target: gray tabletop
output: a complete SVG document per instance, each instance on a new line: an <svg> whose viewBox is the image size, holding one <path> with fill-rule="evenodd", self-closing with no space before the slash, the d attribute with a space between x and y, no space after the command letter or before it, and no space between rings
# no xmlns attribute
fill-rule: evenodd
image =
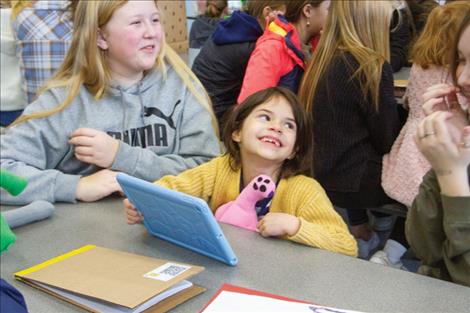
<svg viewBox="0 0 470 313"><path fill-rule="evenodd" d="M92 204L57 204L55 214L49 219L15 229L18 241L1 257L1 276L21 291L25 297L30 312L79 312L78 308L14 280L13 273L87 244L94 244L105 247L153 257L195 264L206 267L204 271L189 280L208 289L206 292L175 308L172 312L198 312L211 298L222 284L227 283L334 307L369 312L468 312L470 305L470 288L390 268L345 256L277 239L265 239L255 233L222 224L222 228L239 259L239 266L231 267L158 239L148 234L142 225L130 226L126 224L121 199L109 199ZM11 208L3 206L2 210Z"/></svg>

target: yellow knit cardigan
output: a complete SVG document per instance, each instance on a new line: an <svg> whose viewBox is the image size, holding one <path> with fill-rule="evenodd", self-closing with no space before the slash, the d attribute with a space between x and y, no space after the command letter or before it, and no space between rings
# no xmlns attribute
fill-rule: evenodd
<svg viewBox="0 0 470 313"><path fill-rule="evenodd" d="M301 175L285 179L281 179L276 189L274 197L270 206L270 212L278 212L290 214L299 218L300 224L298 232L292 236L284 236L283 238L307 245L351 256L357 256L357 244L343 220L335 211L324 190L314 179ZM212 160L195 168L186 171L176 176L166 176L155 182L156 184L200 198L207 202L213 212L221 205L236 199L240 192L240 170L233 171L229 164L229 156L225 155Z"/></svg>

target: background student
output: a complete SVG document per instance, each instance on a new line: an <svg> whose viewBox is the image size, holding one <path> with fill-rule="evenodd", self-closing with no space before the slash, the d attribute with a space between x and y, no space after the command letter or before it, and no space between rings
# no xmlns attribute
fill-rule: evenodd
<svg viewBox="0 0 470 313"><path fill-rule="evenodd" d="M469 109L464 110L457 100L456 93L460 94L470 101L470 10L466 10L466 16L458 32L456 43L452 51L451 71L453 79L459 87L443 84L439 84L430 88L423 96L425 102L424 106L435 111L424 119L419 126L416 136L416 141L419 148L433 168L424 178L416 198L409 212L406 223L406 235L412 249L416 255L422 260L422 264L418 271L423 274L452 281L470 287L470 123Z"/></svg>
<svg viewBox="0 0 470 313"><path fill-rule="evenodd" d="M19 59L16 54L17 44L11 25L11 14L12 10L9 2L6 3L0 2L1 7L0 12L1 16L0 21L1 24L0 29L0 63L1 72L0 97L0 131L16 119L22 112L27 103L26 95L22 88L22 83L20 71Z"/></svg>
<svg viewBox="0 0 470 313"><path fill-rule="evenodd" d="M415 33L414 26L412 19L412 15L405 0L395 0L395 9L392 16L392 21L390 27L390 62L393 72L398 72L403 67L409 65L409 49Z"/></svg>
<svg viewBox="0 0 470 313"><path fill-rule="evenodd" d="M310 0L308 1L289 1L286 6L286 12L284 17L280 16L270 23L265 32L258 40L255 49L251 55L245 73L241 90L238 99L238 103L242 102L250 95L255 92L269 87L280 86L287 88L296 94L307 63L311 56L311 41L319 35L325 23L331 0Z"/></svg>
<svg viewBox="0 0 470 313"><path fill-rule="evenodd" d="M328 18L314 57L304 76L299 94L302 103L313 119L313 139L310 139L313 150L314 177L322 184L334 205L346 209L352 233L359 242L359 257L367 258L371 250L377 248L379 241L378 235L369 229L367 209L393 202L384 192L381 185L382 156L389 151L401 127L398 115L397 105L393 92L393 81L392 70L388 62L390 54L389 43L389 31L391 16L393 10L392 3L388 1L375 1L346 0L331 2Z"/></svg>
<svg viewBox="0 0 470 313"><path fill-rule="evenodd" d="M23 88L27 95L28 103L31 103L36 97L39 90L44 84L49 79L56 73L63 61L70 46L72 40L73 24L73 14L79 1L65 1L33 0L35 1L23 0L19 1L11 0L12 8L12 25L17 41L17 51L20 61L20 66L23 84Z"/></svg>
<svg viewBox="0 0 470 313"><path fill-rule="evenodd" d="M118 170L147 180L154 180L168 174L175 174L204 162L219 154L219 143L216 134L216 124L208 100L196 78L171 48L166 46L159 12L155 1L79 1L74 21L76 26L71 46L61 67L37 100L28 106L24 113L3 136L0 144L1 154L1 167L29 180L28 188L19 196L14 198L1 191L1 202L22 204L41 199L54 202L96 201L120 189L115 177Z"/></svg>
<svg viewBox="0 0 470 313"><path fill-rule="evenodd" d="M429 14L435 7L439 6L439 2L432 0L406 0L408 6L411 14L415 32L415 37L419 36L423 29L425 25Z"/></svg>
<svg viewBox="0 0 470 313"><path fill-rule="evenodd" d="M256 40L261 36L266 25L266 19L273 18L279 13L284 13L286 0L248 0L243 12L235 11L230 18L219 23L211 38L207 40L194 62L192 69L207 91L212 101L213 108L218 120L220 129L223 129L223 114L235 104L241 88L248 60L255 47Z"/></svg>
<svg viewBox="0 0 470 313"><path fill-rule="evenodd" d="M268 207L259 211L258 230L262 236L276 236L311 246L353 256L357 256L357 246L341 217L337 214L321 186L315 180L300 174L306 170L309 163L309 129L306 115L294 94L285 89L274 87L255 93L231 112L224 131L224 141L228 153L207 163L176 176L167 176L157 181L156 184L195 196L207 201L213 211L225 203L235 200L247 184L260 174L268 175L277 185L273 198ZM126 198L125 203L128 224L134 224L142 221L142 217Z"/></svg>
<svg viewBox="0 0 470 313"><path fill-rule="evenodd" d="M189 47L198 49L202 47L206 41L211 35L217 25L228 12L228 0L208 0L206 5L206 9L204 14L199 15L193 22L191 28L189 36Z"/></svg>
<svg viewBox="0 0 470 313"><path fill-rule="evenodd" d="M441 83L447 83L452 84L452 77L448 71L449 65L449 58L457 31L466 13L470 8L470 1L458 1L436 7L429 15L426 25L411 51L412 66L409 81L405 95L405 103L409 110L408 118L399 135L395 141L390 152L383 157L382 185L387 195L409 207L416 196L423 177L430 168L429 163L416 146L414 139L419 124L425 116L422 106L422 96L428 87ZM459 98L461 103L466 103L465 99Z"/></svg>

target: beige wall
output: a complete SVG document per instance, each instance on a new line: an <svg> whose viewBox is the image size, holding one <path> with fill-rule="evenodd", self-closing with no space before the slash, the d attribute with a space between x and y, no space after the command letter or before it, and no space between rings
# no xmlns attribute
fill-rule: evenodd
<svg viewBox="0 0 470 313"><path fill-rule="evenodd" d="M166 38L166 42L175 50L180 53L187 52L189 44L188 41L188 36L186 24L186 15L185 0L171 0L173 1L165 0L158 0L158 6L162 13L165 32Z"/></svg>

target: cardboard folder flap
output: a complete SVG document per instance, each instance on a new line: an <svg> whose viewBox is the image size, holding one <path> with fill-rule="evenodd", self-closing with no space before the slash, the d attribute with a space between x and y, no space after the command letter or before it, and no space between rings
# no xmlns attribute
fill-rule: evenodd
<svg viewBox="0 0 470 313"><path fill-rule="evenodd" d="M163 280L157 275L145 275L172 262L99 247L95 247L56 262L31 272L25 271L17 272L16 276L24 280L35 281L77 293L131 308L135 307L177 283L201 272L204 268L187 264L178 263L166 272L172 275L170 280L166 275L167 280ZM180 264L184 270L177 271Z"/></svg>
<svg viewBox="0 0 470 313"><path fill-rule="evenodd" d="M200 286L194 285L161 301L157 304L142 312L145 313L161 313L166 312L170 310L180 304L206 291L206 289ZM27 281L22 281L29 285L53 296L63 301L68 302L77 306L89 312L95 313L99 313L99 312L79 302L71 300L70 298L64 297L59 294L31 282Z"/></svg>
<svg viewBox="0 0 470 313"><path fill-rule="evenodd" d="M178 293L172 296L167 298L156 305L144 311L144 313L161 313L166 312L191 298L203 293L206 289L197 285L193 285L193 286Z"/></svg>
<svg viewBox="0 0 470 313"><path fill-rule="evenodd" d="M88 312L96 313L100 313L85 306L81 303L72 300L66 297L64 297L58 294L29 281L18 278L20 280L24 283L32 287L40 290L63 301L70 303L79 307Z"/></svg>
<svg viewBox="0 0 470 313"><path fill-rule="evenodd" d="M94 245L87 245L75 250L74 250L41 263L29 268L16 273L15 272L15 276L17 276L21 277L25 275L36 271L48 266L66 259L80 253L82 253L88 250L96 248L96 246Z"/></svg>

